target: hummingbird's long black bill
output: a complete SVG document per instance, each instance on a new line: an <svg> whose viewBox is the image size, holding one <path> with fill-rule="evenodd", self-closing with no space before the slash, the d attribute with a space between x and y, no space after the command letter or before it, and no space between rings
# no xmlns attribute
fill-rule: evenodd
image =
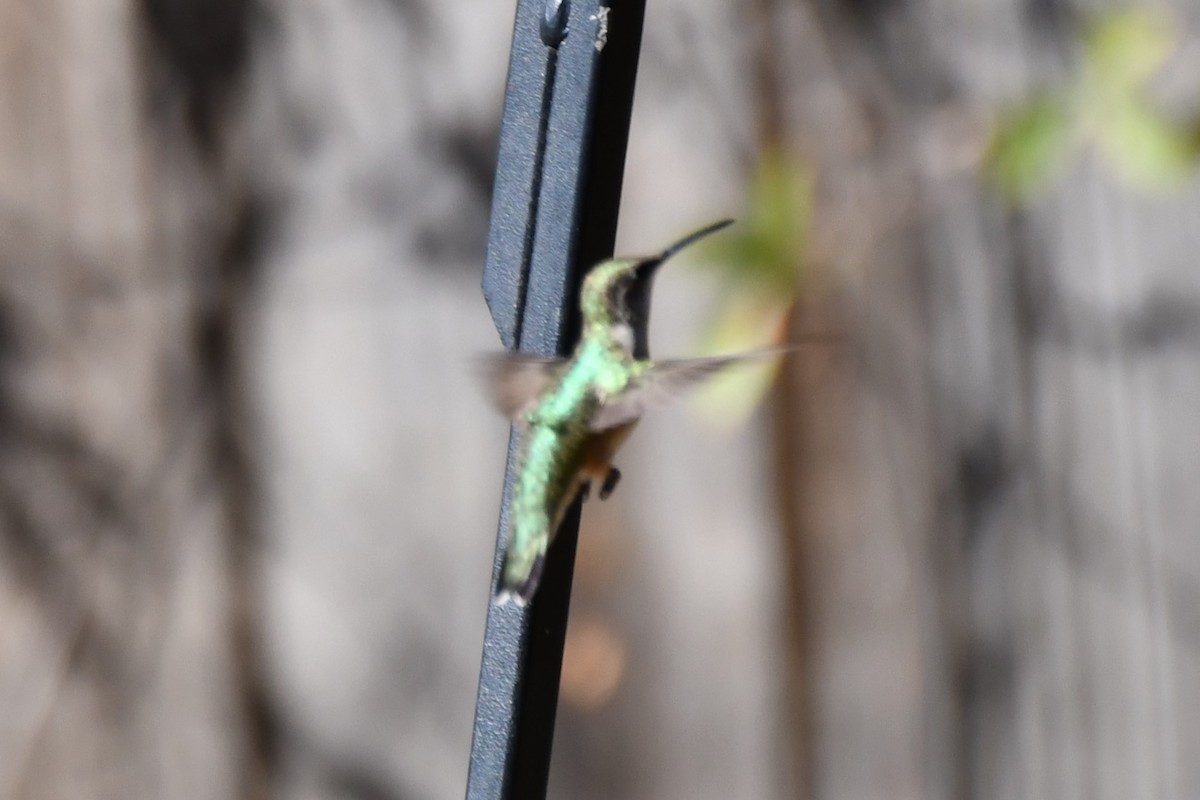
<svg viewBox="0 0 1200 800"><path fill-rule="evenodd" d="M636 268L639 278L644 280L658 270L656 269L677 253L698 241L733 224L734 219L724 219L691 233L669 246L658 255L646 258L639 263Z"/></svg>
<svg viewBox="0 0 1200 800"><path fill-rule="evenodd" d="M680 251L700 240L733 224L734 219L723 219L687 235L664 250L659 257L659 262L664 262Z"/></svg>

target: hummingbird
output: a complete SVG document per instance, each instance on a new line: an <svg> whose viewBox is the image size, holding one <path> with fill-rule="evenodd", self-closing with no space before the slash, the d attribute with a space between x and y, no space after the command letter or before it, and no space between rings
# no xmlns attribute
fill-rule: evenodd
<svg viewBox="0 0 1200 800"><path fill-rule="evenodd" d="M646 340L651 283L658 268L681 249L733 223L724 219L685 236L656 255L637 258L617 258L599 262L586 273L579 296L583 330L570 358L555 358L507 350L484 359L484 379L494 405L512 422L520 436L502 576L497 591L497 602L528 603L538 587L547 551L569 506L578 497L587 498L594 482L599 485L598 496L602 501L612 494L622 475L611 461L647 409L668 401L726 367L748 359L768 357L780 351L772 348L716 357L656 361L648 358Z"/></svg>

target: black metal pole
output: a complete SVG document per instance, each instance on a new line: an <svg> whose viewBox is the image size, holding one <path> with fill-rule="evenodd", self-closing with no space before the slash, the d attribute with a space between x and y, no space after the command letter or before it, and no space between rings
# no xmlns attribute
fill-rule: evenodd
<svg viewBox="0 0 1200 800"><path fill-rule="evenodd" d="M643 19L645 0L575 0L519 0L508 76L483 289L504 346L542 354L566 353L578 333L576 301L581 268L612 254ZM539 589L529 607L489 604L466 795L469 800L545 797L579 519L578 505L568 514L550 551ZM516 448L515 434L510 441L490 597L494 597L502 563Z"/></svg>

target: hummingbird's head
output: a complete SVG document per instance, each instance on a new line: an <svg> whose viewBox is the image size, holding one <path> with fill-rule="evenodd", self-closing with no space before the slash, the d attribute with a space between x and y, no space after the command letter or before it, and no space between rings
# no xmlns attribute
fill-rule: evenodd
<svg viewBox="0 0 1200 800"><path fill-rule="evenodd" d="M585 329L601 329L611 332L623 344L632 349L634 356L641 359L648 358L647 332L652 282L658 268L676 253L693 243L731 224L733 220L726 219L710 225L684 237L655 256L633 259L614 259L598 263L586 275L581 293L581 307Z"/></svg>

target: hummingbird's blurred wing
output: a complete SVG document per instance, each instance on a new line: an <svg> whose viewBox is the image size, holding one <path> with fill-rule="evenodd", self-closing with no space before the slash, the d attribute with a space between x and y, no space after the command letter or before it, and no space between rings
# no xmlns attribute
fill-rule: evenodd
<svg viewBox="0 0 1200 800"><path fill-rule="evenodd" d="M535 408L540 397L553 383L566 363L564 358L548 357L513 351L505 351L483 356L479 359L479 370L493 406L514 423L521 424L526 414Z"/></svg>
<svg viewBox="0 0 1200 800"><path fill-rule="evenodd" d="M598 432L617 427L640 418L648 409L668 403L728 366L782 355L794 348L774 347L715 357L657 361L631 380L628 386L620 393L607 398L591 424L592 430Z"/></svg>

